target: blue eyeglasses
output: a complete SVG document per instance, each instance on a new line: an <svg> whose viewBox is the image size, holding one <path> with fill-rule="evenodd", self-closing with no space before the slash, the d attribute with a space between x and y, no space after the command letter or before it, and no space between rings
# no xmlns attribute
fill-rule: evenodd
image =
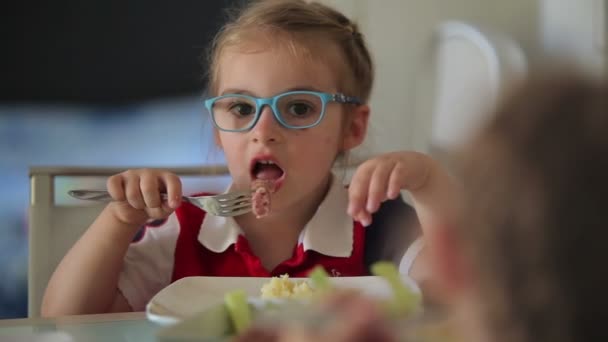
<svg viewBox="0 0 608 342"><path fill-rule="evenodd" d="M329 102L360 105L361 101L355 97L347 96L341 93L333 94L311 91L290 91L267 98L260 98L239 94L228 94L206 100L204 105L211 114L214 125L220 130L230 132L240 132L247 131L253 128L259 119L264 106L268 105L272 110L274 116L281 125L289 129L302 129L314 127L320 123L324 116L326 107Z"/></svg>

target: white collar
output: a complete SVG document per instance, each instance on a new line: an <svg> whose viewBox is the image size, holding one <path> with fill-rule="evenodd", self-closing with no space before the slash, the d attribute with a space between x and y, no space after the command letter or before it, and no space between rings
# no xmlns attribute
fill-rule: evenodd
<svg viewBox="0 0 608 342"><path fill-rule="evenodd" d="M299 243L303 244L303 250L313 250L322 254L335 257L348 257L352 254L353 242L353 219L347 214L348 194L344 184L333 174L329 191L312 218L306 225L300 234ZM210 215L206 215L202 223L198 238L199 242L208 249L217 253L222 253L231 245L236 243L238 236L242 234L242 230L232 217L222 217Z"/></svg>

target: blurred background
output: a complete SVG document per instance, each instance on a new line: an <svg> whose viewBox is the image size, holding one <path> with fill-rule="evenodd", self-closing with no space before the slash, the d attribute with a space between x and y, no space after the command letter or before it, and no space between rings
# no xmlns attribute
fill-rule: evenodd
<svg viewBox="0 0 608 342"><path fill-rule="evenodd" d="M12 2L3 8L1 31L9 35L3 42L1 57L0 110L0 258L0 275L0 318L27 317L27 215L29 195L28 168L32 166L95 166L128 167L151 166L185 166L223 163L222 154L214 148L210 138L211 127L203 107L206 68L204 58L208 43L226 17L223 10L236 1L181 1L177 3L160 1L114 0L93 1L62 0L58 1Z"/></svg>
<svg viewBox="0 0 608 342"><path fill-rule="evenodd" d="M27 317L27 218L29 194L28 168L34 166L90 166L94 167L187 166L223 163L223 157L212 144L210 123L203 108L206 66L203 57L212 36L226 19L223 9L243 1L216 0L212 1L184 0L176 2L133 0L52 1L11 2L3 6L0 29L4 36L0 64L0 185L0 264L0 318ZM463 72L449 77L456 87L468 91L442 96L436 91L447 78L438 77L436 59L439 29L449 22L465 23L485 34L505 37L518 52L516 74L543 61L548 56L557 56L577 64L592 73L603 74L605 69L605 8L603 0L373 0L324 0L357 20L367 39L377 67L377 76L371 104L373 110L368 141L358 152L365 156L397 149L432 151L437 144L454 142L434 137L463 136L454 131L469 124L460 114L484 107L485 87L466 87L475 77L482 66L468 57L447 55L452 68ZM503 72L498 83L510 78Z"/></svg>

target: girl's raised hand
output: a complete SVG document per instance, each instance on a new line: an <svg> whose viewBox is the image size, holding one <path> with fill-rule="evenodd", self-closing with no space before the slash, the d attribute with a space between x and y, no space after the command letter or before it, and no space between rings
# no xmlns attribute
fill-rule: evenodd
<svg viewBox="0 0 608 342"><path fill-rule="evenodd" d="M389 199L394 199L398 197L402 189L413 191L423 186L426 182L431 168L430 157L421 153L409 151L400 151L384 154L364 162L357 169L350 183L349 190L349 199L348 214L367 227L372 222L372 216L379 208L381 203Z"/></svg>
<svg viewBox="0 0 608 342"><path fill-rule="evenodd" d="M116 218L124 223L132 225L141 225L151 219L162 219L167 217L181 204L182 188L180 179L174 174L165 170L153 169L136 169L127 171L111 176L107 182L107 188L114 201L110 203L111 209ZM168 200L164 202L161 197L161 193L166 193Z"/></svg>

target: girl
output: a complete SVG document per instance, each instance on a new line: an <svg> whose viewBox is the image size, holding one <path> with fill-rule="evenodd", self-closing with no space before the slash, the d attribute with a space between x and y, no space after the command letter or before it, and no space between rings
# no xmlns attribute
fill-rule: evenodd
<svg viewBox="0 0 608 342"><path fill-rule="evenodd" d="M216 128L215 141L224 151L233 181L228 191L250 189L253 182L264 182L273 191L271 212L260 219L251 213L231 218L211 216L187 203L181 203L181 185L177 176L161 170L129 170L108 179L108 190L115 201L110 203L63 259L49 282L43 302L42 313L46 316L101 312L143 310L150 298L173 281L189 276L273 276L287 273L293 276L306 276L309 270L320 263L331 275L354 276L366 274L364 225L371 223L371 215L383 200L396 197L404 183L419 187L426 177L427 159L415 154L400 154L400 161L424 160L405 174L394 158L381 159L364 170L381 170L376 174L363 171L351 190L351 213L357 221L348 216L349 195L340 180L332 175L331 168L337 158L362 143L366 133L370 109L367 104L373 81L372 62L364 41L355 24L341 14L323 5L296 0L270 1L253 2L241 12L240 16L225 26L215 39L210 60L210 98L205 102ZM146 228L144 237L131 244L137 229L151 220L163 222ZM168 202L161 201L160 192L167 192ZM389 176L396 167L395 177Z"/></svg>

